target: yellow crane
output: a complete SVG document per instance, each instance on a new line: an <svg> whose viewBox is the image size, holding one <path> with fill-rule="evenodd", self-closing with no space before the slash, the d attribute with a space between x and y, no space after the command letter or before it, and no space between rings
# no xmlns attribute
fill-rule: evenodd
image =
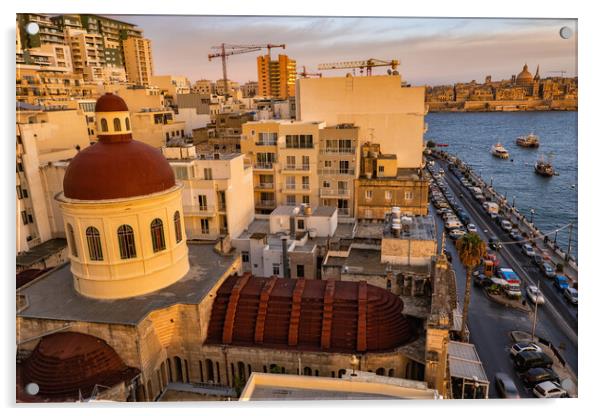
<svg viewBox="0 0 602 416"><path fill-rule="evenodd" d="M366 75L369 76L372 74L372 68L375 67L390 66L392 71L396 71L400 63L398 60L389 60L389 61L371 58L370 59L357 61L349 61L318 64L318 70L348 69L355 68L360 68L360 74L363 74L364 68L366 71Z"/></svg>

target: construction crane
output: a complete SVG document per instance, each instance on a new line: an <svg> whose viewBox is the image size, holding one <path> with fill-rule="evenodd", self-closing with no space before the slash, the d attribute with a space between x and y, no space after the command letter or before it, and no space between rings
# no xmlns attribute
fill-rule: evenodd
<svg viewBox="0 0 602 416"><path fill-rule="evenodd" d="M221 57L224 84L225 96L228 97L227 78L227 56L248 53L258 51L262 49L268 49L268 55L270 55L272 48L281 48L285 49L285 44L245 45L235 45L222 43L221 45L210 47L214 52L209 54L208 58L210 62L214 58Z"/></svg>
<svg viewBox="0 0 602 416"><path fill-rule="evenodd" d="M562 78L564 78L565 73L569 71L563 70L559 70L557 71L548 71L548 73L560 73Z"/></svg>
<svg viewBox="0 0 602 416"><path fill-rule="evenodd" d="M395 71L400 63L398 60L393 60L387 61L378 59L370 58L371 59L360 61L351 61L320 64L319 63L318 70L346 69L351 68L360 68L360 74L363 74L364 69L366 69L366 75L371 76L373 67L390 66L391 70Z"/></svg>
<svg viewBox="0 0 602 416"><path fill-rule="evenodd" d="M297 74L299 75L303 78L306 78L310 76L316 76L320 78L322 77L322 73L308 73L305 66L303 66L303 71Z"/></svg>

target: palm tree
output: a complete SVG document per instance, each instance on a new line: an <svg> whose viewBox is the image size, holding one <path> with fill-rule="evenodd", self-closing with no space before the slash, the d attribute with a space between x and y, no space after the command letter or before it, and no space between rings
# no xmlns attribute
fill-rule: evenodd
<svg viewBox="0 0 602 416"><path fill-rule="evenodd" d="M460 260L466 269L466 283L463 308L462 316L461 339L463 342L467 342L466 335L466 328L470 299L470 295L472 283L472 273L475 267L480 264L482 257L486 255L486 245L476 233L467 233L456 241L456 247L458 251Z"/></svg>

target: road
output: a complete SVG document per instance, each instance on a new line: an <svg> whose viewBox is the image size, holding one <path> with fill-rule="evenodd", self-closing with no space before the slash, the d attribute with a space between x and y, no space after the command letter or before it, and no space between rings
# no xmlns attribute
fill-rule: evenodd
<svg viewBox="0 0 602 416"><path fill-rule="evenodd" d="M468 325L471 333L471 341L475 344L491 383L496 372L505 372L514 378L522 397L531 397L531 392L525 389L513 370L508 351L512 341L509 336L510 331L517 330L531 332L533 313L529 314L494 303L488 299L480 288L473 287ZM573 372L577 375L577 319L576 308L568 304L530 262L515 244L503 246L498 255L502 266L512 267L523 280L529 283L540 283L542 292L548 303L538 309L538 319L536 334L550 341L557 346L564 346L563 354ZM479 231L480 236L486 240L489 236L496 235L501 241L510 242L505 232L495 224L469 192L447 168L446 164L437 162L436 170L444 169L447 188L455 195L455 199L462 205ZM452 241L448 239L446 245L454 253L452 263L457 275L459 303L463 300L465 284L465 270L459 261ZM437 227L439 235L443 229L443 222L432 209L432 213L437 219ZM490 397L497 397L493 384L490 390Z"/></svg>

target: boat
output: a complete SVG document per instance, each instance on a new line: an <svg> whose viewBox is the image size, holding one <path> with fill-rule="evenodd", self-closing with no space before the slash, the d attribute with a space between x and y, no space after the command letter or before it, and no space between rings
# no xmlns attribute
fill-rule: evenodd
<svg viewBox="0 0 602 416"><path fill-rule="evenodd" d="M535 148L539 147L539 137L536 135L532 133L528 134L530 135L525 136L521 136L517 138L516 143L519 146L529 148Z"/></svg>
<svg viewBox="0 0 602 416"><path fill-rule="evenodd" d="M502 144L498 142L496 145L492 146L491 151L492 155L496 157L504 159L508 159L509 155L508 151L504 148Z"/></svg>
<svg viewBox="0 0 602 416"><path fill-rule="evenodd" d="M541 158L536 162L535 167L535 172L540 175L546 177L550 177L555 175L556 173L551 163L551 158L549 157L547 161L543 157L539 157Z"/></svg>

